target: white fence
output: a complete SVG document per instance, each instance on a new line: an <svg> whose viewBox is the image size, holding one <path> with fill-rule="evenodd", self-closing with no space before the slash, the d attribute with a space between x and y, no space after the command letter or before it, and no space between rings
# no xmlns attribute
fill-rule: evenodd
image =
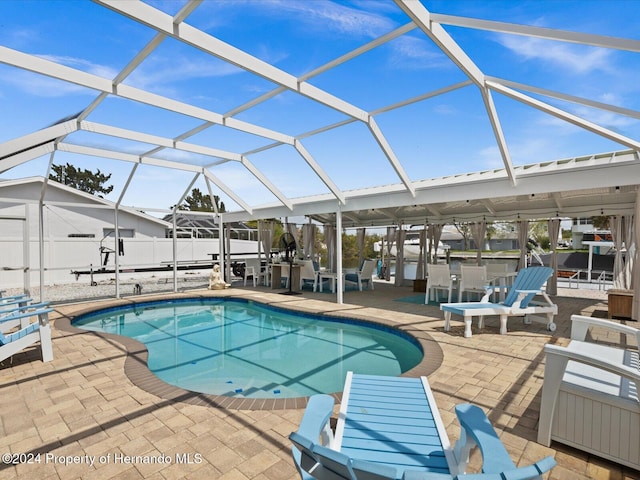
<svg viewBox="0 0 640 480"><path fill-rule="evenodd" d="M71 271L88 271L92 266L95 271L103 266L105 255L101 251L101 243L95 239L79 238L44 238L44 285L66 284L76 282L76 277ZM22 239L0 237L0 288L13 288L22 287L25 283L25 276L29 275L28 282L32 285L38 285L40 281L39 245L37 240L32 239L29 244L27 253ZM123 243L123 254L118 257L120 269L149 268L167 266L173 262L173 240L164 238L124 238ZM219 254L219 239L177 239L176 260L184 264L195 262L202 264L212 261L212 254ZM257 242L231 239L231 253L257 254ZM102 244L111 250L105 268L112 271L115 266L115 255L119 255L112 238ZM157 271L136 274L142 276L157 275ZM87 275L83 280L90 281ZM232 259L241 258L235 255Z"/></svg>

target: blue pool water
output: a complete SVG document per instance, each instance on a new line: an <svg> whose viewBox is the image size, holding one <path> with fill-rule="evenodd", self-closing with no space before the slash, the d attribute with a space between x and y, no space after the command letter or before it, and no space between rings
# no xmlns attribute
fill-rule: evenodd
<svg viewBox="0 0 640 480"><path fill-rule="evenodd" d="M192 391L221 395L260 398L284 398L342 391L346 371L396 376L418 364L424 355L415 339L395 329L353 320L328 320L324 317L302 314L235 299L209 299L153 302L104 310L80 317L72 324L79 328L131 337L145 344L149 352L148 366L153 373L167 383Z"/></svg>

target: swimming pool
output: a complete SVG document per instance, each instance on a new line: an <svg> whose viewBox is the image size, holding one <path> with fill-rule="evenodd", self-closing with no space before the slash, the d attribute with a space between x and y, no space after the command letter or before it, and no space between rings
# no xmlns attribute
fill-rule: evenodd
<svg viewBox="0 0 640 480"><path fill-rule="evenodd" d="M111 308L78 317L73 323L74 327L131 337L145 344L148 350L148 366L151 372L167 383L192 391L210 394L254 398L290 398L342 391L346 371L387 375L398 375L412 368L422 360L423 353L416 339L401 331L373 323L294 312L239 299L184 299L143 303L132 306Z"/></svg>

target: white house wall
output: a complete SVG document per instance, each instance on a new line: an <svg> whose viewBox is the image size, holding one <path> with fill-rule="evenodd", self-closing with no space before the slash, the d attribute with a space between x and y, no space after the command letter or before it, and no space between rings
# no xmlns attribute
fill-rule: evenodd
<svg viewBox="0 0 640 480"><path fill-rule="evenodd" d="M68 238L70 234L92 234L98 242L103 236L104 229L114 229L114 213L111 209L83 208L64 208L53 205L45 205L43 212L45 237ZM148 221L142 217L122 211L118 214L119 229L133 229L136 237L152 237L165 238L166 227L162 224ZM0 220L0 235L12 238L16 237L23 238L22 223L17 221ZM30 236L37 238L39 227L38 204L27 204ZM12 207L0 209L0 216L25 216L25 205L16 205Z"/></svg>

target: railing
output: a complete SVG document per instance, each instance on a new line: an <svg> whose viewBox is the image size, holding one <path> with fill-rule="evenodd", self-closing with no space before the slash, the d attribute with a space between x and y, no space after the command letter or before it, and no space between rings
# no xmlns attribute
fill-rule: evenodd
<svg viewBox="0 0 640 480"><path fill-rule="evenodd" d="M593 279L591 282L588 277L588 272L584 270L578 270L568 278L569 288L579 288L581 283L593 283ZM613 273L606 271L601 271L597 278L595 280L599 290L606 290L607 285L613 284ZM598 272L592 271L592 276ZM575 281L575 287L573 286Z"/></svg>

